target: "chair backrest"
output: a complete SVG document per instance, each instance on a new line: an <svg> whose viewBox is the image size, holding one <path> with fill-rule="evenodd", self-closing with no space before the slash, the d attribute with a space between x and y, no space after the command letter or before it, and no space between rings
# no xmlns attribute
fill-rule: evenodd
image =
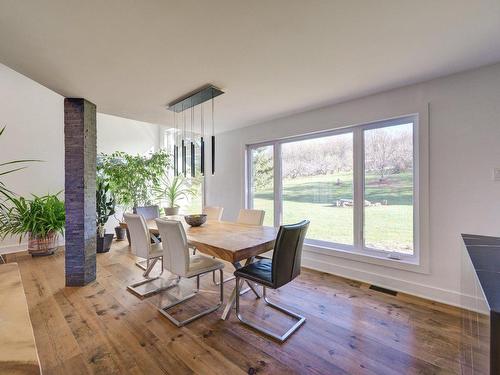
<svg viewBox="0 0 500 375"><path fill-rule="evenodd" d="M162 239L164 256L163 256L164 268L169 271L179 276L185 276L189 268L189 263L190 259L187 238L184 228L181 222L175 220L155 219L161 237Z"/></svg>
<svg viewBox="0 0 500 375"><path fill-rule="evenodd" d="M206 206L205 208L204 206L202 213L207 215L207 220L214 220L219 221L221 220L224 208L223 207L211 206Z"/></svg>
<svg viewBox="0 0 500 375"><path fill-rule="evenodd" d="M143 216L145 220L150 220L155 219L160 217L160 213L159 206L155 205L153 205L149 206L135 207L133 211L136 214Z"/></svg>
<svg viewBox="0 0 500 375"><path fill-rule="evenodd" d="M265 212L264 210L246 209L240 209L239 214L237 219L237 223L251 225L262 225L264 220Z"/></svg>
<svg viewBox="0 0 500 375"><path fill-rule="evenodd" d="M273 254L272 265L272 281L276 289L288 283L300 274L302 249L307 230L310 222L307 219L299 223L290 225L284 225L280 227L276 240Z"/></svg>
<svg viewBox="0 0 500 375"><path fill-rule="evenodd" d="M125 213L124 218L128 228L130 235L132 253L139 257L144 258L148 258L151 244L149 231L145 219L141 215Z"/></svg>

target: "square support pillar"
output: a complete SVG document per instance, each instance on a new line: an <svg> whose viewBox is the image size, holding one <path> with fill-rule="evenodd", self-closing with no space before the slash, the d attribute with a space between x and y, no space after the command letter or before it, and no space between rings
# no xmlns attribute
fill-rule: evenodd
<svg viewBox="0 0 500 375"><path fill-rule="evenodd" d="M96 156L97 152L96 107L93 103L81 98L65 98L64 105L65 167L65 200L66 212L65 247L65 272L66 286L83 286L95 280L96 276Z"/></svg>

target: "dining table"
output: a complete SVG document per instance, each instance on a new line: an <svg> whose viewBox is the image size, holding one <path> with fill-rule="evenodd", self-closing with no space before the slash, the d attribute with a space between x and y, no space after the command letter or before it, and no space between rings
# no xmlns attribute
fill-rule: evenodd
<svg viewBox="0 0 500 375"><path fill-rule="evenodd" d="M202 225L197 227L192 227L187 224L182 216L168 216L161 219L177 220L181 222L185 230L189 246L204 254L218 258L231 263L236 270L254 261L257 256L273 249L278 230L277 228L272 227L241 224L233 222L209 220ZM234 305L236 297L236 287L234 287L226 304L221 318L225 320L228 318ZM160 235L155 220L147 220L148 229L152 235ZM260 294L256 289L256 284L248 282L249 288L260 298Z"/></svg>

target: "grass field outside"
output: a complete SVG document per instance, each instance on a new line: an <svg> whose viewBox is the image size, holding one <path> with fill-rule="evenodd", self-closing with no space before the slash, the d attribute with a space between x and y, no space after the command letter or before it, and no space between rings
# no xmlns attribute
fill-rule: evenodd
<svg viewBox="0 0 500 375"><path fill-rule="evenodd" d="M283 180L283 220L284 224L294 223L308 218L311 222L307 238L346 244L353 244L353 208L349 206L338 206L337 201L353 199L352 184L352 173L343 173L288 179ZM365 246L373 248L410 254L413 254L413 196L412 177L411 173L390 174L381 182L378 175L368 173L365 177L365 200L370 202L370 206L364 206L365 226L364 230L365 240ZM266 213L264 225L273 226L273 193L271 189L256 191L254 195L254 208L263 209Z"/></svg>

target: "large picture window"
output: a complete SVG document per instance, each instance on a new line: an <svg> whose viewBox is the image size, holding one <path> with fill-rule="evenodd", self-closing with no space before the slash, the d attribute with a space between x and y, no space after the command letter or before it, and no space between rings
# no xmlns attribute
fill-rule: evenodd
<svg viewBox="0 0 500 375"><path fill-rule="evenodd" d="M353 139L352 132L349 133L302 140L284 143L281 147L282 179L282 191L283 224L295 223L314 214L318 219L312 220L308 232L309 239L353 245L353 239Z"/></svg>
<svg viewBox="0 0 500 375"><path fill-rule="evenodd" d="M311 222L306 242L310 244L367 254L399 259L416 256L416 227L418 208L415 204L417 164L416 160L417 130L417 116L406 117L269 142L248 146L248 189L247 206L266 210L265 225L276 225L295 223L308 218Z"/></svg>
<svg viewBox="0 0 500 375"><path fill-rule="evenodd" d="M251 156L250 158L251 162L251 206L256 209L260 209L266 212L263 225L268 226L274 226L274 148L271 144L259 147L250 150Z"/></svg>
<svg viewBox="0 0 500 375"><path fill-rule="evenodd" d="M414 250L413 241L413 123L367 129L363 131L364 141L364 243L365 247L375 249L398 252L412 255Z"/></svg>

